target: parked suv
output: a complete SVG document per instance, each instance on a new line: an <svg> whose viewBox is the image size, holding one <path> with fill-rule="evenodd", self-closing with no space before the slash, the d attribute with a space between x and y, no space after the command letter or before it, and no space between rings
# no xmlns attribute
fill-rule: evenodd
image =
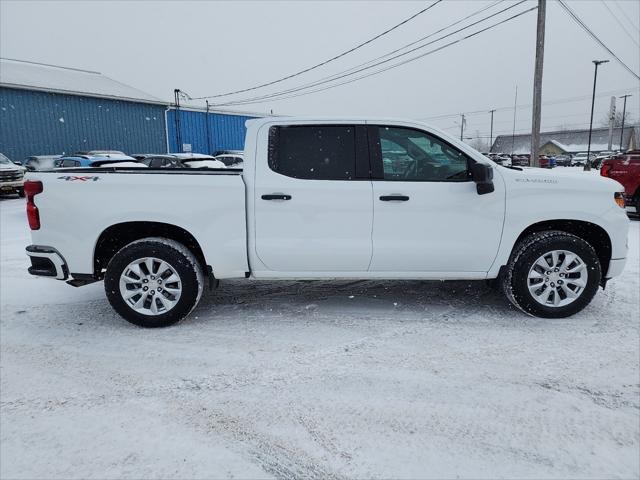
<svg viewBox="0 0 640 480"><path fill-rule="evenodd" d="M24 197L24 190L23 186L24 182L24 174L25 168L14 163L5 156L4 154L0 153L0 193L17 193L20 197Z"/></svg>
<svg viewBox="0 0 640 480"><path fill-rule="evenodd" d="M640 215L640 150L634 150L603 161L600 172L602 176L614 179L623 185L625 192L625 203L627 210Z"/></svg>

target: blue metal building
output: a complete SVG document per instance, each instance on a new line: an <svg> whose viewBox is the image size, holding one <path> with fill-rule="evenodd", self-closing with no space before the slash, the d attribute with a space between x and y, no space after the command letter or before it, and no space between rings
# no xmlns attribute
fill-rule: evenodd
<svg viewBox="0 0 640 480"><path fill-rule="evenodd" d="M167 104L131 87L94 72L26 62L2 59L0 66L0 151L13 160L22 160L31 155L61 154L84 150L103 149L113 149L133 153L141 151L165 152L166 148L165 112Z"/></svg>
<svg viewBox="0 0 640 480"><path fill-rule="evenodd" d="M170 152L182 152L190 148L192 152L211 154L221 150L243 150L246 131L245 122L256 116L249 116L242 114L235 114L212 111L208 112L191 108L178 110L172 109L167 112L167 127L168 147ZM180 138L182 145L178 145L178 138ZM178 136L178 124L180 134ZM177 122L176 115L180 121Z"/></svg>
<svg viewBox="0 0 640 480"><path fill-rule="evenodd" d="M21 161L32 155L50 155L92 150L120 150L126 153L157 153L189 151L210 154L220 150L240 150L244 149L245 121L254 117L232 112L213 111L208 113L203 109L189 108L179 110L181 146L177 143L176 111L167 103L97 72L8 59L0 59L0 151L13 160Z"/></svg>

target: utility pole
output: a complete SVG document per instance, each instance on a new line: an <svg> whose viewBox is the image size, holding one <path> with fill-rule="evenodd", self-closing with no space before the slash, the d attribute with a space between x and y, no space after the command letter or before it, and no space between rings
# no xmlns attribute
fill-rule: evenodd
<svg viewBox="0 0 640 480"><path fill-rule="evenodd" d="M490 135L489 148L489 152L491 151L493 140L493 131L494 115L495 109L491 109L489 113L491 114L491 118Z"/></svg>
<svg viewBox="0 0 640 480"><path fill-rule="evenodd" d="M627 94L620 97L618 98L624 98L623 105L622 124L621 128L620 139L620 150L622 153L623 149L623 137L625 120L626 110L627 97L633 96L631 94Z"/></svg>
<svg viewBox="0 0 640 480"><path fill-rule="evenodd" d="M463 135L465 123L465 115L463 114L461 114L461 126L460 137L460 141L463 141Z"/></svg>
<svg viewBox="0 0 640 480"><path fill-rule="evenodd" d="M536 49L534 78L533 101L532 131L531 138L531 149L530 166L539 167L540 128L541 126L541 105L544 55L545 27L546 5L546 0L538 0L537 31Z"/></svg>
<svg viewBox="0 0 640 480"><path fill-rule="evenodd" d="M175 113L174 120L176 131L176 135L177 151L182 154L182 141L181 137L180 114L180 89L174 89Z"/></svg>
<svg viewBox="0 0 640 480"><path fill-rule="evenodd" d="M608 146L607 150L611 152L613 141L613 131L615 118L616 108L616 97L612 95L611 99L609 117L609 123L608 142Z"/></svg>
<svg viewBox="0 0 640 480"><path fill-rule="evenodd" d="M516 84L515 89L514 107L513 122L512 141L511 156L513 156L514 152L515 139L516 121L517 104L518 92L518 88Z"/></svg>
<svg viewBox="0 0 640 480"><path fill-rule="evenodd" d="M594 78L591 109L590 122L589 134L588 139L588 146L587 157L584 168L584 171L591 171L591 158L590 160L591 147L592 129L594 108L596 87L597 79L597 74L599 65L609 62L609 60L593 60L595 67L594 74Z"/></svg>
<svg viewBox="0 0 640 480"><path fill-rule="evenodd" d="M208 100L206 100L206 110L205 125L206 129L208 154L211 155L212 153L211 141L209 115L210 105Z"/></svg>

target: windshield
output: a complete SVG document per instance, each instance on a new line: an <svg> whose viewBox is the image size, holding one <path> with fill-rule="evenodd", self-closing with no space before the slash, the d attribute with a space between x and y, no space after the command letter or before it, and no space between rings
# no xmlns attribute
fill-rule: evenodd
<svg viewBox="0 0 640 480"><path fill-rule="evenodd" d="M0 153L0 164L12 164L12 163L4 154Z"/></svg>

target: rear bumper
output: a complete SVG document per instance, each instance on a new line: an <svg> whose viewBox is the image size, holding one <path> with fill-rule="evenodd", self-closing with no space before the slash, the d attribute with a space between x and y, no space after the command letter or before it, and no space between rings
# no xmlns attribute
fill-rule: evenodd
<svg viewBox="0 0 640 480"><path fill-rule="evenodd" d="M626 263L626 257L621 259L611 259L609 263L609 267L605 278L608 279L615 277L621 274L623 270Z"/></svg>
<svg viewBox="0 0 640 480"><path fill-rule="evenodd" d="M69 276L68 268L66 262L62 256L55 248L51 247L35 245L29 245L26 249L26 253L30 258L32 266L27 269L31 275L48 277L60 280L66 280Z"/></svg>

